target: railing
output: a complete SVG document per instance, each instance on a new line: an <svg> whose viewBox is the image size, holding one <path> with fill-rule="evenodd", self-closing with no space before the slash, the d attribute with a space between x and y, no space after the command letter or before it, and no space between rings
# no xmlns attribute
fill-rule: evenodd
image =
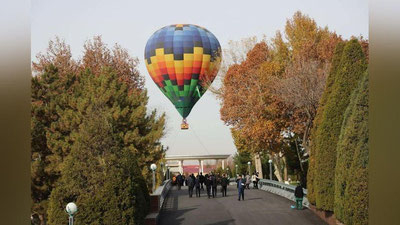
<svg viewBox="0 0 400 225"><path fill-rule="evenodd" d="M158 224L159 213L163 206L165 200L172 185L171 180L165 180L162 184L162 185L157 188L150 196L150 211L148 215L146 216L145 220L145 224L148 225Z"/></svg>
<svg viewBox="0 0 400 225"><path fill-rule="evenodd" d="M295 201L295 197L294 194L296 187L297 186L287 184L272 180L266 179L260 179L258 183L258 188L261 190L267 191L281 196L293 201ZM305 207L309 207L309 203L307 197L307 189L303 189L304 196L303 199L303 204Z"/></svg>
<svg viewBox="0 0 400 225"><path fill-rule="evenodd" d="M294 194L296 187L297 186L287 184L272 180L266 179L260 179L258 184L260 189L262 186L267 185L265 186L270 186L276 188L277 188L290 192ZM307 189L302 188L304 189L303 190L304 196L308 195L307 194Z"/></svg>
<svg viewBox="0 0 400 225"><path fill-rule="evenodd" d="M171 187L172 183L172 181L170 180L167 180L163 181L162 185L157 188L152 195L159 195L159 211L163 206L163 204L166 197Z"/></svg>
<svg viewBox="0 0 400 225"><path fill-rule="evenodd" d="M281 196L293 201L295 201L294 193L296 188L296 186L287 184L272 180L266 179L260 179L258 183L258 186L259 190L267 191ZM303 189L304 196L303 200L303 204L305 207L309 207L309 203L307 197L307 189ZM231 183L236 182L236 178L231 178L230 181Z"/></svg>

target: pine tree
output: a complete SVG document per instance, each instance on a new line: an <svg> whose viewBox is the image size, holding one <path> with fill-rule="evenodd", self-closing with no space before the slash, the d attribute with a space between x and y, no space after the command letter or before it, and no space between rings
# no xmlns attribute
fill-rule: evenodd
<svg viewBox="0 0 400 225"><path fill-rule="evenodd" d="M144 86L144 78L137 69L138 59L129 55L127 50L116 44L111 50L102 41L100 36L86 42L84 46L85 50L82 59L78 60L73 59L70 47L62 40L58 38L54 41L50 41L48 49L43 53L37 55L36 62L32 62L32 99L31 140L32 152L31 170L32 216L37 224L46 222L46 211L48 199L51 192L60 176L64 161L68 156L75 141L79 127L86 113L87 102L77 100L84 97L85 93L83 86L87 71L91 71L91 76L100 76L107 68L114 73L113 80L118 81L117 89L109 90L103 90L113 96L109 98L106 109L114 110L112 116L116 131L123 137L119 138L121 146L135 152L137 157L142 159L139 163L139 167L147 179L147 184L151 183L151 177L147 170L151 162L156 162L163 156L165 149L158 143L164 132L164 115L157 115L156 110L147 114L147 95Z"/></svg>
<svg viewBox="0 0 400 225"><path fill-rule="evenodd" d="M64 209L66 204L70 201L74 201L78 206L79 210L75 217L75 224L141 224L147 212L148 206L148 192L146 186L143 186L144 180L140 171L137 165L137 160L134 153L126 149L121 148L117 140L118 136L114 132L114 128L110 122L111 114L104 109L104 101L91 99L95 101L87 108L87 114L84 121L81 125L75 141L70 153L65 160L62 170L62 176L57 186L53 191L51 195L48 213L49 217L49 224L67 224L67 217Z"/></svg>
<svg viewBox="0 0 400 225"><path fill-rule="evenodd" d="M319 126L321 123L325 105L328 99L328 98L332 91L332 87L335 81L340 63L341 58L343 51L345 43L340 41L336 47L334 55L332 61L330 72L326 82L326 86L323 94L320 100L319 106L317 111L316 116L313 122L313 127L311 131L310 138L311 142L310 147L309 166L307 174L307 197L310 203L315 204L315 193L314 180L316 171L315 170L315 161L317 152L315 148L316 148L318 140L317 138L318 136L317 134Z"/></svg>
<svg viewBox="0 0 400 225"><path fill-rule="evenodd" d="M32 91L31 94L31 149L31 182L32 216L36 220L40 220L37 222L43 225L46 219L47 201L55 182L59 177L59 172L57 169L57 163L53 163L53 157L54 153L48 145L47 140L48 135L51 131L51 124L59 119L57 111L59 107L56 100L59 96L70 91L74 86L75 76L71 74L61 77L57 68L51 65L45 68L44 73L40 76L32 77L31 86Z"/></svg>
<svg viewBox="0 0 400 225"><path fill-rule="evenodd" d="M147 107L148 98L145 90L141 88L140 82L136 85L121 78L121 72L111 67L103 67L94 74L91 69L82 70L78 75L72 70L62 69L62 71L51 64L46 65L41 71L32 78L32 122L31 127L32 141L32 156L31 171L32 183L31 187L32 193L32 216L40 219L41 223L45 222L49 195L60 177L65 159L69 156L71 149L78 137L79 127L86 117L88 108L98 99L103 101L105 110L111 115L110 120L116 135L115 139L122 150L133 152L138 160L138 167L145 179L144 185L151 185L151 175L148 168L151 163L156 163L164 157L165 150L159 142L164 133L165 116L157 114L155 110L148 112Z"/></svg>
<svg viewBox="0 0 400 225"><path fill-rule="evenodd" d="M333 212L334 208L336 152L336 148L340 133L341 127L343 120L343 116L350 101L350 95L357 86L361 78L367 67L365 56L357 39L354 39L346 43L343 52L335 81L332 87L332 91L325 104L321 122L318 128L316 139L317 141L315 150L316 154L315 163L314 186L315 190L316 204L317 208Z"/></svg>
<svg viewBox="0 0 400 225"><path fill-rule="evenodd" d="M368 99L369 95L368 86L368 73L366 72L358 88L353 93L351 97L351 101L346 111L345 117L342 128L340 137L337 148L337 160L335 176L335 216L340 220L346 224L368 224L368 138Z"/></svg>

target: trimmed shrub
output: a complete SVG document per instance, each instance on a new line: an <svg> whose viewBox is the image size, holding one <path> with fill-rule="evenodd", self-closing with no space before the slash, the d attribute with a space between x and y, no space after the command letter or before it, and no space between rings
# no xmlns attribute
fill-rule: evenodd
<svg viewBox="0 0 400 225"><path fill-rule="evenodd" d="M321 123L317 128L315 140L317 140L315 144L314 185L315 199L317 208L329 211L334 211L335 181L336 149L345 112L350 101L350 95L356 88L361 78L367 67L367 65L364 54L358 40L354 39L346 43L344 47L339 67L338 66L337 75L333 84L331 92L324 107Z"/></svg>
<svg viewBox="0 0 400 225"><path fill-rule="evenodd" d="M317 113L313 122L313 127L311 131L310 138L310 147L309 166L307 174L307 197L310 203L316 205L315 196L314 180L315 168L315 160L317 152L315 149L317 145L317 140L318 142L317 136L318 128L322 120L322 116L324 111L324 108L329 96L332 91L332 87L335 81L340 63L345 43L340 41L336 46L334 55L332 61L331 69L326 82L326 86L318 107Z"/></svg>
<svg viewBox="0 0 400 225"><path fill-rule="evenodd" d="M337 148L337 159L335 179L335 214L337 218L346 224L368 224L368 147L368 95L368 73L365 74L358 88L353 92L351 101L345 115L345 118Z"/></svg>

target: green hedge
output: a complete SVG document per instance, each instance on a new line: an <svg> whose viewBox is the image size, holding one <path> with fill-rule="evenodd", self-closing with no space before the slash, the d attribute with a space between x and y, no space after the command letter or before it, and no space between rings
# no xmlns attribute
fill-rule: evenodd
<svg viewBox="0 0 400 225"><path fill-rule="evenodd" d="M357 86L361 78L367 67L365 56L357 39L354 39L346 43L342 55L336 78L332 87L332 91L328 98L323 112L321 124L317 127L316 138L314 174L314 188L316 204L317 208L329 211L334 211L335 180L336 154L336 149L343 121L344 114L350 101L350 95Z"/></svg>
<svg viewBox="0 0 400 225"><path fill-rule="evenodd" d="M313 122L313 127L311 131L310 138L311 142L310 143L310 149L309 166L307 176L307 191L308 189L307 197L310 203L316 205L315 196L314 180L315 174L315 160L317 152L316 149L318 138L317 132L320 130L318 128L322 121L322 117L327 100L332 91L332 87L336 79L338 69L340 64L341 58L345 43L343 42L339 42L336 47L331 67L330 72L327 79L325 89L320 101L318 108L317 113Z"/></svg>
<svg viewBox="0 0 400 225"><path fill-rule="evenodd" d="M368 224L368 145L368 98L369 94L368 85L368 73L365 73L362 81L359 86L354 92L349 106L346 111L345 118L337 148L337 161L335 175L335 213L336 217L347 225L354 224Z"/></svg>

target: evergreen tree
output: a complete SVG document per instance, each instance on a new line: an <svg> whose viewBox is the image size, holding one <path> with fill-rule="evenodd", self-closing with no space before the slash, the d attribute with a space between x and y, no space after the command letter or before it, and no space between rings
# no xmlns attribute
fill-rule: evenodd
<svg viewBox="0 0 400 225"><path fill-rule="evenodd" d="M349 225L354 224L368 224L368 145L369 136L368 129L368 99L369 95L368 84L368 73L366 72L358 88L353 92L350 104L346 111L345 117L342 128L337 148L337 160L335 176L335 216L344 223Z"/></svg>
<svg viewBox="0 0 400 225"><path fill-rule="evenodd" d="M252 162L252 158L250 153L248 152L237 152L234 157L234 161L235 165L238 165L237 173L238 172L240 176L241 175L246 174L248 171L248 164L247 164L249 161ZM251 166L251 170L254 171L254 163L252 163ZM236 173L236 167L234 172Z"/></svg>
<svg viewBox="0 0 400 225"><path fill-rule="evenodd" d="M131 88L110 69L104 68L103 73L96 76L88 70L78 76L72 75L60 77L56 68L50 67L49 72L34 77L32 84L32 164L32 197L33 201L32 210L35 217L39 217L43 224L46 219L46 211L49 195L60 176L65 159L69 156L71 149L79 135L79 127L87 116L89 108L98 100L103 102L104 110L109 114L115 138L121 151L128 151L133 153L138 164L138 169L146 181L141 190L147 190L147 185L151 185L151 175L148 171L149 164L156 163L164 157L165 151L159 141L164 133L164 126L165 118L163 114L160 118L155 111L147 113L147 92Z"/></svg>
<svg viewBox="0 0 400 225"><path fill-rule="evenodd" d="M340 133L341 127L343 120L343 116L350 101L350 95L357 86L361 78L367 67L365 56L357 39L354 39L346 43L343 52L335 81L332 87L332 91L325 104L321 122L318 127L315 152L316 152L315 165L314 183L316 202L317 208L330 211L334 211L335 179L336 153L336 148Z"/></svg>
<svg viewBox="0 0 400 225"><path fill-rule="evenodd" d="M74 80L77 78L71 73L61 77L57 68L51 65L49 65L41 76L32 76L31 85L32 90L31 95L31 157L31 180L32 216L35 220L39 220L37 224L44 224L46 219L47 201L55 182L59 177L59 171L53 157L54 153L48 145L47 140L48 135L51 131L51 124L59 119L58 109L60 108L57 102L60 96L72 90L75 86Z"/></svg>
<svg viewBox="0 0 400 225"><path fill-rule="evenodd" d="M240 131L235 129L231 129L231 133L237 150L237 152L233 158L235 165L238 165L237 171L240 175L245 174L248 170L248 161L253 162L252 158L251 150L252 146L252 144L247 141L246 140L246 139L241 136ZM251 171L255 171L255 167L253 163L251 165ZM235 171L233 172L236 177L236 168L235 166Z"/></svg>
<svg viewBox="0 0 400 225"><path fill-rule="evenodd" d="M317 152L316 148L318 140L317 137L320 135L317 135L318 129L321 123L323 114L327 100L332 91L332 87L335 81L340 63L343 50L345 43L340 41L336 47L334 55L332 61L330 72L326 82L326 86L323 94L320 100L319 106L317 111L316 116L313 122L313 127L311 131L310 138L311 142L310 143L310 147L309 166L307 174L307 197L310 203L315 204L316 203L315 198L315 193L314 180L316 171L315 170L315 161Z"/></svg>
<svg viewBox="0 0 400 225"><path fill-rule="evenodd" d="M62 175L57 187L53 189L50 200L48 213L49 217L49 224L67 224L67 218L64 207L69 201L73 201L78 205L79 210L75 217L75 224L142 224L148 208L148 192L146 186L143 186L144 180L137 165L137 160L134 153L128 149L121 148L118 140L118 135L114 133L112 123L109 122L112 115L104 109L104 102L99 99L91 99L94 101L87 109L87 114L84 121L81 125L75 141L70 153L65 160L64 165L61 171Z"/></svg>
<svg viewBox="0 0 400 225"><path fill-rule="evenodd" d="M155 110L147 114L147 95L144 86L144 78L139 73L137 69L138 60L130 56L127 50L116 44L111 50L102 42L100 37L95 37L84 44L84 56L79 60L73 60L69 45L58 38L54 41L50 41L47 52L38 54L37 61L32 63L32 95L31 144L32 148L31 159L31 178L32 216L38 225L46 222L46 210L50 194L60 176L64 161L68 156L75 141L81 124L86 114L86 109L90 104L85 96L89 90L99 90L98 87L102 87L102 95L95 93L107 100L106 109L110 111L113 126L119 135L119 143L121 147L128 148L136 154L140 161L138 166L147 179L147 183L151 184L151 177L147 166L163 157L165 150L158 142L164 133L164 115L158 116ZM102 81L97 81L97 87L85 88L87 84L88 70L91 76L100 77L103 73L107 75L113 74L112 82L104 77Z"/></svg>

